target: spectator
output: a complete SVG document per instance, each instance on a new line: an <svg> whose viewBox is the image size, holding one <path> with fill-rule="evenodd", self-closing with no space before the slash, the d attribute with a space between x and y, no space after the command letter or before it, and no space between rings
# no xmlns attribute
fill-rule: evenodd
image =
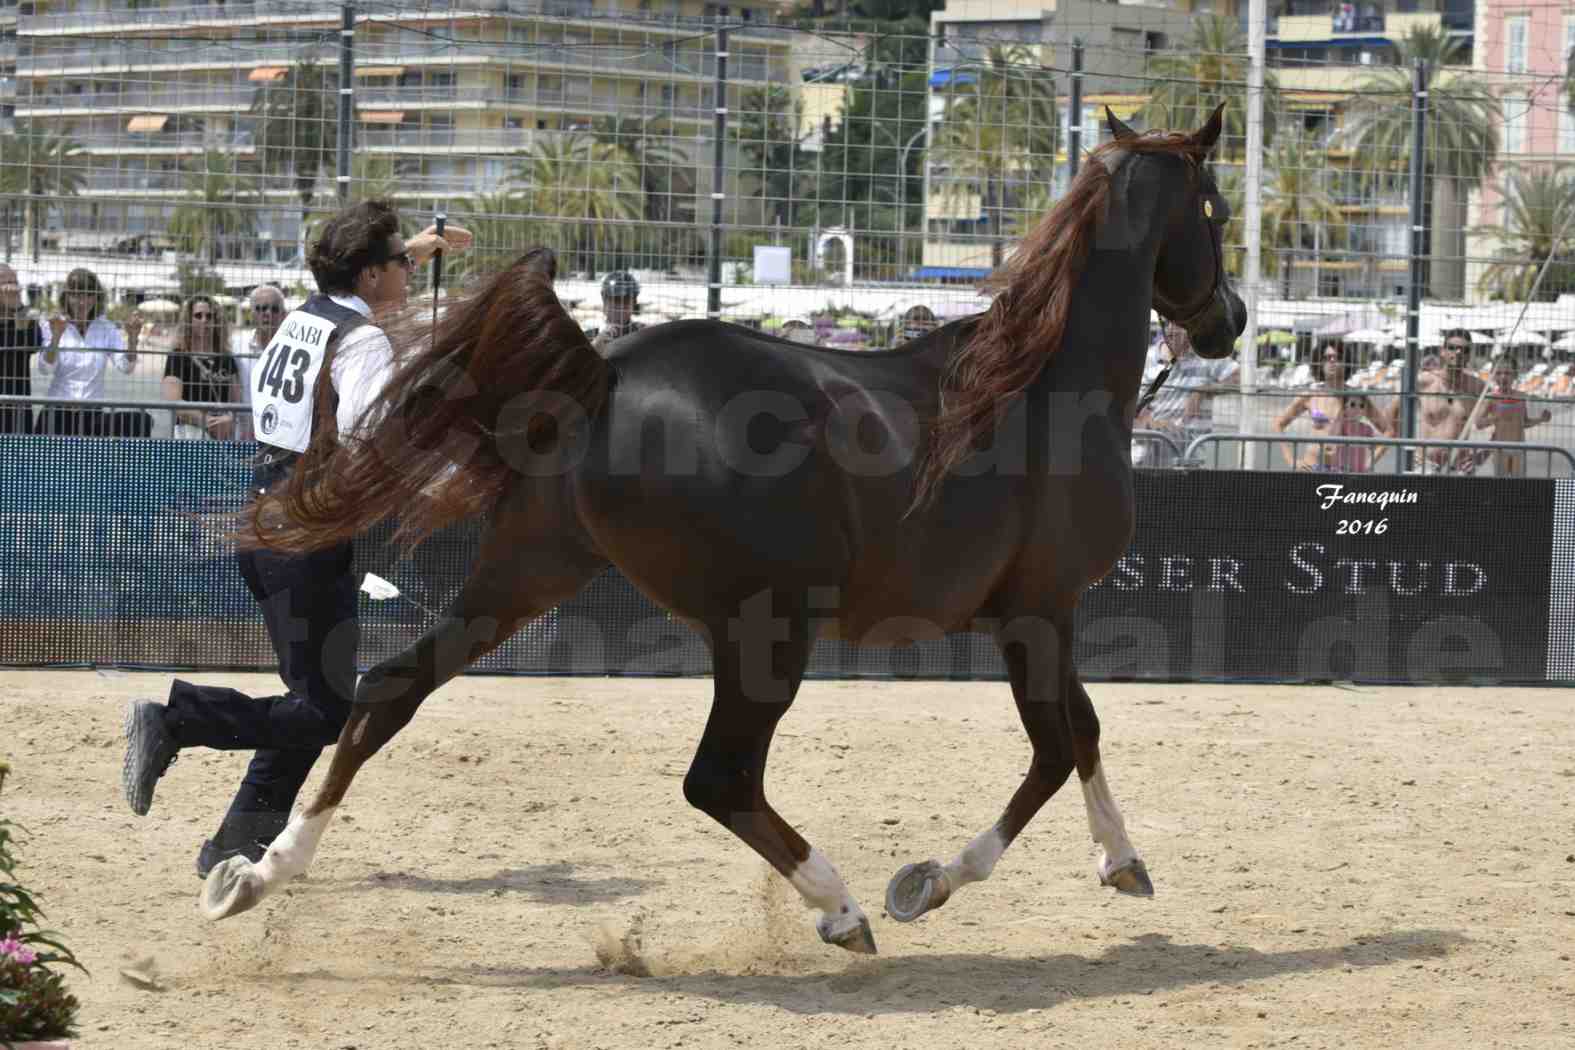
<svg viewBox="0 0 1575 1050"><path fill-rule="evenodd" d="M1496 442L1524 442L1526 428L1551 421L1551 411L1545 407L1536 418L1530 418L1526 398L1515 390L1517 369L1508 353L1498 358L1492 374L1493 389L1489 392L1484 409L1476 424L1477 429L1493 427L1491 438ZM1524 453L1494 449L1495 477L1520 476L1524 475Z"/></svg>
<svg viewBox="0 0 1575 1050"><path fill-rule="evenodd" d="M598 329L593 329L586 333L597 350L603 350L613 341L622 336L642 329L644 325L632 319L639 307L640 285L636 278L626 271L615 271L606 275L601 288L605 324Z"/></svg>
<svg viewBox="0 0 1575 1050"><path fill-rule="evenodd" d="M79 267L68 274L61 295L66 316L53 316L49 323L49 344L40 357L43 370L53 372L47 397L80 401L100 400L104 397L106 369L111 362L123 373L132 374L138 359L137 349L142 323L141 315L134 312L127 320L124 333L102 315L106 293L93 271ZM102 431L102 413L95 410L56 407L48 414L50 434L96 436Z"/></svg>
<svg viewBox="0 0 1575 1050"><path fill-rule="evenodd" d="M14 269L0 264L0 395L28 397L32 395L31 356L46 344L46 338L40 325L23 311L20 286ZM31 405L0 405L0 433L18 433L29 434L33 432L33 418Z"/></svg>
<svg viewBox="0 0 1575 1050"><path fill-rule="evenodd" d="M1168 349L1172 371L1152 402L1134 422L1136 428L1157 430L1168 434L1183 447L1195 437L1212 430L1212 410L1207 399L1222 387L1234 381L1238 366L1233 358L1206 360L1197 356L1184 329L1174 324L1167 324L1164 330L1164 343ZM1174 465L1174 454L1168 445L1156 441L1153 455L1147 459L1146 465L1159 467Z"/></svg>
<svg viewBox="0 0 1575 1050"><path fill-rule="evenodd" d="M1357 436L1388 435L1389 431L1370 397L1345 390L1355 357L1351 347L1336 342L1325 346L1322 378L1312 391L1297 398L1273 424L1275 431L1283 433L1292 422L1304 413L1310 417L1314 430L1321 434L1350 437ZM1386 451L1381 449L1375 457L1368 446L1348 444L1287 446L1287 459L1295 469L1322 472L1369 472Z"/></svg>
<svg viewBox="0 0 1575 1050"><path fill-rule="evenodd" d="M1444 332L1439 369L1425 372L1417 380L1419 437L1446 440L1463 440L1466 422L1475 403L1486 384L1468 371L1472 347L1471 334L1463 328ZM1448 449L1435 447L1427 450L1425 472L1441 473L1453 469L1468 473L1478 462L1469 449L1460 449L1451 457ZM1391 410L1390 431L1398 432L1403 397L1395 399Z"/></svg>
<svg viewBox="0 0 1575 1050"><path fill-rule="evenodd" d="M254 289L250 298L253 327L250 333L238 332L231 337L230 346L236 369L236 389L229 400L242 407L237 424L236 437L242 440L250 440L254 437L250 408L253 396L253 370L259 357L275 334L286 313L286 306L282 291L277 286L264 284Z"/></svg>
<svg viewBox="0 0 1575 1050"><path fill-rule="evenodd" d="M897 345L920 338L938 327L938 320L929 307L919 303L909 308L902 316Z"/></svg>
<svg viewBox="0 0 1575 1050"><path fill-rule="evenodd" d="M168 357L162 383L162 394L167 401L232 403L238 378L237 361L231 356L228 325L222 310L212 298L200 294L189 297L182 311L173 352ZM231 440L235 433L235 413L189 408L175 410L174 438Z"/></svg>
<svg viewBox="0 0 1575 1050"><path fill-rule="evenodd" d="M793 342L812 346L817 345L814 327L807 319L800 317L792 317L785 320L781 328L781 337Z"/></svg>

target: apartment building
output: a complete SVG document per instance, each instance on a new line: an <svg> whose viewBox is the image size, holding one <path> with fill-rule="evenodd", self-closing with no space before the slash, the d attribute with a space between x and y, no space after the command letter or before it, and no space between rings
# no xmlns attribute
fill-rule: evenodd
<svg viewBox="0 0 1575 1050"><path fill-rule="evenodd" d="M598 116L663 122L665 146L691 168L670 213L676 222L708 214L715 98L715 39L706 31L721 19L735 25L728 64L728 105L750 88L795 80L787 33L772 27L780 0L747 0L739 6L688 0L424 0L419 5L363 4L354 29L354 150L358 159L383 156L392 193L411 208L495 191L538 143L587 129ZM14 49L15 63L14 115L81 143L89 163L78 195L58 203L42 221L46 250L111 250L139 237L156 241L181 197L193 193L191 167L211 150L232 158L242 172L258 172L256 98L303 60L327 71L337 87L341 7L321 0L20 0L0 0L0 34L15 20L15 39L0 35L0 79ZM256 233L225 247L224 254L258 251L275 262L297 254L300 202L289 179L269 179ZM315 187L319 200L334 199L332 165Z"/></svg>
<svg viewBox="0 0 1575 1050"><path fill-rule="evenodd" d="M1071 121L1067 78L1073 41L1081 39L1085 50L1084 104L1079 122L1084 150L1095 147L1107 133L1101 118L1107 104L1121 117L1129 117L1143 102L1142 74L1152 56L1186 38L1194 13L1214 10L1216 0L1120 4L1077 0L949 0L944 10L931 13L932 54L929 86L932 147L927 153L923 263L914 276L930 280L973 281L985 276L1009 247L1006 242L1063 191L1068 175L1066 147ZM983 175L966 147L949 151L942 145L952 108L982 76L990 76L991 51L1006 49L1036 60L1054 79L1060 125L1055 155L1035 153L1035 146L1016 140L1018 128L987 129L975 147L975 153L1017 151ZM1217 0L1221 9L1235 0Z"/></svg>
<svg viewBox="0 0 1575 1050"><path fill-rule="evenodd" d="M1568 97L1567 62L1575 47L1575 2L1552 4L1482 0L1477 9L1478 52L1476 65L1485 83L1498 93L1503 112L1499 156L1472 210L1473 227L1501 226L1506 222L1505 196L1509 186L1506 176L1515 170L1526 173L1570 163L1575 156L1575 112ZM1469 282L1475 287L1499 246L1489 239L1474 235L1470 241Z"/></svg>

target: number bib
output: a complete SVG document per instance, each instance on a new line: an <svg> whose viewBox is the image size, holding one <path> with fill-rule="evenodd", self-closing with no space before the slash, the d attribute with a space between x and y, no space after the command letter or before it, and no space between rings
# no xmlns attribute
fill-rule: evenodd
<svg viewBox="0 0 1575 1050"><path fill-rule="evenodd" d="M295 452L305 452L311 439L315 388L330 338L337 327L332 321L296 310L286 317L264 351L255 370L252 393L254 430L258 441Z"/></svg>

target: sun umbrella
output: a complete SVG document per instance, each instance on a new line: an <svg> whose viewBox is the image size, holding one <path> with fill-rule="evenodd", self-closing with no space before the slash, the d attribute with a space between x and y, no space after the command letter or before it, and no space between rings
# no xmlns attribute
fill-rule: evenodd
<svg viewBox="0 0 1575 1050"><path fill-rule="evenodd" d="M140 302L137 308L144 313L158 315L170 315L179 313L181 308L179 303L166 299L153 299Z"/></svg>

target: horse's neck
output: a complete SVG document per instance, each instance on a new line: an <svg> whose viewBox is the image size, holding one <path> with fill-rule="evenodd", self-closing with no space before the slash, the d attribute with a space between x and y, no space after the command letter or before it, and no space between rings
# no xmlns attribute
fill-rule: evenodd
<svg viewBox="0 0 1575 1050"><path fill-rule="evenodd" d="M1111 395L1113 413L1129 426L1128 413L1135 404L1147 353L1153 261L1128 252L1092 252L1074 292L1064 339L1051 366L1038 379L1056 391Z"/></svg>

